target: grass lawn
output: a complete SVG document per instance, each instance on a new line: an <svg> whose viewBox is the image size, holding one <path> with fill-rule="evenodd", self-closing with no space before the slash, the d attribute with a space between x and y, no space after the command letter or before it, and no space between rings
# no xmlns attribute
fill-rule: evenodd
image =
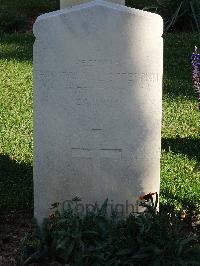
<svg viewBox="0 0 200 266"><path fill-rule="evenodd" d="M33 203L32 188L33 187L32 182L32 45L34 40L32 35L14 35L8 35L0 38L0 122L0 196L0 209L3 211L15 209L30 209Z"/></svg>
<svg viewBox="0 0 200 266"><path fill-rule="evenodd" d="M194 95L191 80L191 69L189 60L190 54L193 50L195 44L200 47L200 39L199 35L189 34L169 34L164 37L165 50L164 53L164 78L163 101L162 144L161 173L161 202L165 206L169 204L177 207L191 207L200 208L200 115ZM31 34L13 34L11 35L1 35L0 40L0 154L0 211L23 210L31 210L33 206L32 159L32 46L34 39Z"/></svg>

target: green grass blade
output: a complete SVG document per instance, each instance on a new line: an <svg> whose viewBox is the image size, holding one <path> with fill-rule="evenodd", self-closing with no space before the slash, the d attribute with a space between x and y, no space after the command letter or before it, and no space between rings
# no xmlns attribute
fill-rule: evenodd
<svg viewBox="0 0 200 266"><path fill-rule="evenodd" d="M200 27L195 11L194 6L192 1L190 1L190 5L193 16L193 18L195 22L198 32L200 31Z"/></svg>
<svg viewBox="0 0 200 266"><path fill-rule="evenodd" d="M183 0L172 17L171 21L170 22L166 27L165 31L168 32L168 31L171 27L171 26L175 24L179 15L179 13L181 9L183 2Z"/></svg>

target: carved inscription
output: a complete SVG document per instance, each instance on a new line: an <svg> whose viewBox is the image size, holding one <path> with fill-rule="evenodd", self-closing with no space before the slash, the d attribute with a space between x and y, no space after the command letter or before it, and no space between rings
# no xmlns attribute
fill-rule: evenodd
<svg viewBox="0 0 200 266"><path fill-rule="evenodd" d="M59 86L64 86L66 90L71 90L74 103L78 106L85 105L109 105L113 106L127 103L123 100L124 95L124 90L129 91L130 96L134 87L141 87L145 85L145 90L144 94L145 102L150 92L154 87L153 84L158 82L161 78L158 73L136 73L129 71L121 71L123 64L122 62L115 62L114 60L92 59L87 60L81 59L70 66L70 71L66 69L61 72L49 72L51 71L43 72L36 72L40 76L41 84L45 85L46 83L51 84L51 88L48 90L59 89ZM115 65L115 72L111 71ZM150 104L154 105L154 98ZM111 95L109 98L107 89ZM150 103L150 99L147 101Z"/></svg>
<svg viewBox="0 0 200 266"><path fill-rule="evenodd" d="M104 158L117 159L121 159L122 157L122 149L100 149L96 150L96 154L97 153L99 158ZM94 153L92 149L80 148L72 148L71 151L72 157L75 158L92 158L94 157Z"/></svg>
<svg viewBox="0 0 200 266"><path fill-rule="evenodd" d="M94 83L95 80L95 87L97 86L98 89L105 88L100 85L106 85L107 82L125 81L129 83L134 81L135 82L143 82L154 83L158 82L160 78L159 73L142 73L122 72L107 72L103 73L104 78L103 79L98 76L94 77L94 73L93 76L92 82ZM73 72L73 71L52 72L48 71L44 72L39 72L38 71L39 75L48 77L50 79L57 78L62 79L66 82L67 88L70 88L69 84L70 85L78 87L82 87L93 88L93 86L87 86L90 84L90 80L88 80L88 76L92 75L91 74L91 69L85 70L80 68L80 72L78 71ZM113 88L112 85L111 88Z"/></svg>
<svg viewBox="0 0 200 266"><path fill-rule="evenodd" d="M72 101L76 106L87 106L92 109L95 106L110 106L120 108L126 105L130 97L134 100L134 88L142 88L142 96L140 96L140 101L133 101L135 108L139 108L145 104L145 109L150 113L155 111L153 106L156 106L155 102L158 98L149 97L149 95L156 87L155 83L158 83L161 79L160 73L138 73L130 71L122 71L123 63L118 61L101 59L80 59L70 65L70 69L66 69L61 72L51 71L42 72L40 71L36 72L40 81L40 86L47 86L44 84L49 84L48 91L44 96L44 99L49 99L54 97L55 90L59 91L59 88L63 87L69 92L64 97L67 95L71 95Z"/></svg>

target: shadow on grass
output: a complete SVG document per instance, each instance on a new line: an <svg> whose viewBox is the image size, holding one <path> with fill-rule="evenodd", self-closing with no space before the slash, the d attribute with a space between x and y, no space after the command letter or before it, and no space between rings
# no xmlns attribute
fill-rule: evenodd
<svg viewBox="0 0 200 266"><path fill-rule="evenodd" d="M12 159L6 155L0 155L0 208L0 212L4 212L16 210L32 210L33 204L33 183L32 178L33 177L32 170L32 165L27 163L22 162L18 162Z"/></svg>
<svg viewBox="0 0 200 266"><path fill-rule="evenodd" d="M0 59L15 60L20 61L18 62L24 61L28 61L32 62L33 52L32 53L33 49L34 38L32 34L20 34L15 33L17 34L1 34L0 37Z"/></svg>
<svg viewBox="0 0 200 266"><path fill-rule="evenodd" d="M182 96L190 98L194 98L196 96L194 90L192 80L190 76L187 76L184 80L182 77L178 78L167 78L164 74L163 85L163 96L174 97L180 97Z"/></svg>
<svg viewBox="0 0 200 266"><path fill-rule="evenodd" d="M162 149L167 151L171 151L177 154L182 154L186 155L191 159L193 159L196 158L199 164L200 162L200 139L196 138L192 139L192 138L166 138L162 139Z"/></svg>

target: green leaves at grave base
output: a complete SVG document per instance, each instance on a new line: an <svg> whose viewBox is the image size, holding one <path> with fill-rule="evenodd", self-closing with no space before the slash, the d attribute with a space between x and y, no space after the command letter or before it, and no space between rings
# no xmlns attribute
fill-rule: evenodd
<svg viewBox="0 0 200 266"><path fill-rule="evenodd" d="M170 212L157 212L156 203L150 200L142 201L142 205L147 209L142 213L133 213L126 219L122 219L118 217L109 217L101 210L106 208L107 199L99 209L82 215L78 214L71 209L58 213L58 209L55 210L56 215L52 215L44 221L42 229L36 230L35 233L28 237L28 241L24 241L22 256L23 265L29 265L26 263L37 262L41 263L45 261L52 262L56 261L62 265L70 265L74 266L89 265L151 265L200 265L200 245L197 236L187 228L187 224L181 217L180 213Z"/></svg>

